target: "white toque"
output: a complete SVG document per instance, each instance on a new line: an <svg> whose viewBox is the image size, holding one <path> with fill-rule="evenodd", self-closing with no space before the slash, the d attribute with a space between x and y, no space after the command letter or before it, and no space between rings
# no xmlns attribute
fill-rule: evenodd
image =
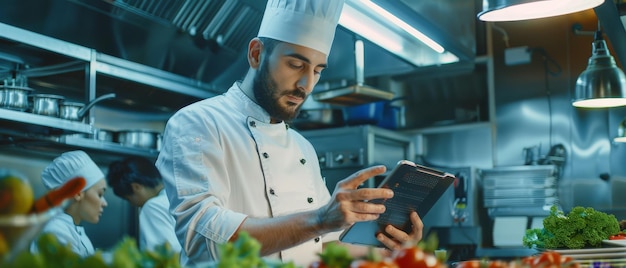
<svg viewBox="0 0 626 268"><path fill-rule="evenodd" d="M330 51L335 34L336 27L344 4L344 0L268 0L258 35L258 37L266 37L282 41L311 48L328 55Z"/></svg>
<svg viewBox="0 0 626 268"><path fill-rule="evenodd" d="M60 156L54 159L52 163L47 166L43 171L41 177L43 183L46 188L50 190L59 187L69 180L76 177L82 177L86 180L86 184L82 191L84 191L88 189L100 180L104 178L104 174L91 158L83 151L78 150L64 153Z"/></svg>

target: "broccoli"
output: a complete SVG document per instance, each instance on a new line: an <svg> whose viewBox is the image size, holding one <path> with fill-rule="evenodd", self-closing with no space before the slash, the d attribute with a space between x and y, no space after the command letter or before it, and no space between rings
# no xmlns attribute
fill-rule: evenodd
<svg viewBox="0 0 626 268"><path fill-rule="evenodd" d="M611 236L620 232L620 228L619 223L614 215L601 212L589 207L585 208L580 206L574 207L566 216L563 211L559 211L556 206L551 206L550 215L544 219L542 229L536 228L527 230L523 239L523 245L531 248L535 247L539 248L550 249L563 248L576 249L588 247L600 247L603 240L607 239Z"/></svg>

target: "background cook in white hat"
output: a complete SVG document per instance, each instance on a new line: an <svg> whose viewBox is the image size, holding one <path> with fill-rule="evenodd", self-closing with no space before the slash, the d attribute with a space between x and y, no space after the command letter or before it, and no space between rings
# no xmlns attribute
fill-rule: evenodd
<svg viewBox="0 0 626 268"><path fill-rule="evenodd" d="M85 152L81 151L70 151L63 154L52 161L43 171L41 176L42 182L47 189L51 190L59 187L69 180L76 177L83 177L86 181L86 185L80 193L69 199L69 203L64 209L64 213L61 213L50 220L40 233L51 233L55 235L61 244L70 244L73 251L84 257L94 254L94 248L91 242L80 223L84 221L95 224L99 222L100 217L107 202L104 197L107 186L103 172L99 168ZM31 252L37 251L36 240L31 245Z"/></svg>
<svg viewBox="0 0 626 268"><path fill-rule="evenodd" d="M171 210L176 220L176 234L183 249L181 263L189 267L218 259L220 244L235 240L240 232L246 231L260 242L262 256L289 261L303 267L318 259L324 243L338 239L337 232L356 222L376 219L384 210L384 206L363 202L367 200L392 197L393 193L387 189L356 189L362 182L385 171L385 166L376 166L362 171L339 183L332 196L323 181L316 152L310 142L286 124L296 117L301 106L310 94L325 68L339 18L344 2L340 0L268 0L258 36L250 41L246 55L250 68L242 81L235 82L225 94L197 102L181 109L168 120L156 165L162 175ZM415 228L411 235L396 229L386 229L394 238L380 237L381 241L388 247L393 248L408 240L421 239L422 225L416 213L413 218Z"/></svg>

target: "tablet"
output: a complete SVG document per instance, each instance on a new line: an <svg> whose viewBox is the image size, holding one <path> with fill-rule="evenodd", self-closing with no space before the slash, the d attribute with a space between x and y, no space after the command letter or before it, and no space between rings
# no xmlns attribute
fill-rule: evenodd
<svg viewBox="0 0 626 268"><path fill-rule="evenodd" d="M383 247L385 246L376 239L376 234L383 231L384 227L390 224L410 234L412 225L409 216L410 212L415 211L423 219L436 202L456 179L454 175L416 164L407 160L401 160L380 184L378 188L388 188L394 190L394 197L390 199L380 199L368 201L374 203L386 205L386 210L376 221L357 222L343 232L340 237L340 241L347 243L366 245L371 246Z"/></svg>

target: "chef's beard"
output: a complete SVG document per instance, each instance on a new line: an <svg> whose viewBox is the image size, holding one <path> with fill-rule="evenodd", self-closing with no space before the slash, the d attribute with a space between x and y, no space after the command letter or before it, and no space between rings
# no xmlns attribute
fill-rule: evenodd
<svg viewBox="0 0 626 268"><path fill-rule="evenodd" d="M296 109L285 109L279 105L278 99L282 96L287 95L292 95L306 99L307 97L306 93L299 89L295 89L287 91L279 92L277 88L277 84L270 76L267 60L263 60L253 80L253 90L257 101L260 106L267 111L271 118L280 121L291 122L299 113L301 105L289 103L290 107L297 106Z"/></svg>

